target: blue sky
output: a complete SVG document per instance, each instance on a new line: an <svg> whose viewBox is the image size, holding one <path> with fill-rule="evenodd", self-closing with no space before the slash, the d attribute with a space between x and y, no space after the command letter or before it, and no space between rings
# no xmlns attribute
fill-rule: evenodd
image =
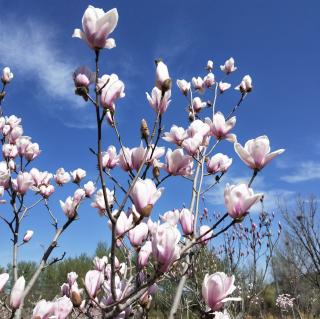
<svg viewBox="0 0 320 319"><path fill-rule="evenodd" d="M266 208L273 209L278 194L292 202L297 193L318 195L318 184L320 177L320 147L318 126L320 93L318 76L320 69L318 62L320 47L319 40L320 22L318 15L320 8L319 1L274 0L222 1L209 0L197 1L154 1L146 0L137 2L123 1L28 1L20 0L6 1L0 0L2 11L0 22L0 66L10 66L15 76L7 91L4 107L6 115L15 114L23 119L24 132L41 145L42 156L33 163L33 167L54 172L61 166L68 170L80 167L86 169L89 178L95 178L96 174L94 159L87 148L95 146L94 111L92 106L84 103L73 92L72 71L82 64L93 68L93 54L83 42L71 37L74 28L81 27L81 18L88 4L108 10L116 6L120 16L118 25L113 34L117 44L116 49L103 51L101 67L103 73L117 73L126 85L126 97L117 103L117 114L121 131L126 145L132 147L139 145L139 125L141 117L152 121L154 114L145 97L145 92L150 91L154 85L154 58L162 57L169 67L170 74L174 81L179 78L190 80L192 76L204 76L206 61L211 58L215 64L214 72L217 78L222 78L218 66L231 56L235 58L238 69L230 78L231 84L236 85L246 73L253 77L254 90L241 107L235 131L240 142L265 134L269 135L272 149L285 148L286 152L266 168L254 184L255 190L266 192ZM87 203L80 210L80 219L62 239L58 250L73 255L83 252L93 253L97 240L107 240L109 233L105 222ZM41 255L41 246L48 244L48 233L52 232L45 210L38 208L26 219L23 229L35 229L35 235L30 243L22 247L20 256L24 259L35 259ZM250 172L234 153L232 145L226 143L219 149L234 158L234 164L219 188L206 199L210 211L220 210L223 199L221 195L225 182L248 181ZM155 208L154 215L188 203L189 190L185 181L174 179L167 183L165 194ZM186 127L185 102L178 89L174 86L172 102L164 118L166 131L174 123ZM7 264L11 251L6 228L0 225L0 264ZM238 91L225 93L218 101L216 107L226 114L238 99ZM52 206L61 222L64 217L57 203L72 194L72 186L57 192L52 199ZM111 128L104 130L105 146L116 143Z"/></svg>

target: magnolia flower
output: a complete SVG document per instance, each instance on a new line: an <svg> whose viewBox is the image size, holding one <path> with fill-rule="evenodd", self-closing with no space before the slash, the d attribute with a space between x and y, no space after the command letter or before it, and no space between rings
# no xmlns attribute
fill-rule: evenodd
<svg viewBox="0 0 320 319"><path fill-rule="evenodd" d="M106 256L102 256L104 257L100 258L96 256L93 260L93 263L96 270L101 271L105 271L106 266L108 263L108 257Z"/></svg>
<svg viewBox="0 0 320 319"><path fill-rule="evenodd" d="M205 87L203 79L200 77L193 77L192 80L192 84L195 90L197 90L200 94L204 93L205 89Z"/></svg>
<svg viewBox="0 0 320 319"><path fill-rule="evenodd" d="M115 146L111 145L112 146L109 146L106 152L102 152L102 165L104 168L113 169L119 162L119 157L117 156L117 152Z"/></svg>
<svg viewBox="0 0 320 319"><path fill-rule="evenodd" d="M54 176L54 178L57 184L61 186L62 185L68 183L71 179L71 177L69 173L64 170L64 168L59 168Z"/></svg>
<svg viewBox="0 0 320 319"><path fill-rule="evenodd" d="M240 91L242 93L247 93L251 92L253 87L252 84L252 79L249 75L245 75L247 76L244 76L241 82L235 89Z"/></svg>
<svg viewBox="0 0 320 319"><path fill-rule="evenodd" d="M22 276L18 278L13 287L11 291L10 298L10 308L14 310L19 308L22 300L22 296L25 288L25 280L23 276Z"/></svg>
<svg viewBox="0 0 320 319"><path fill-rule="evenodd" d="M114 30L117 24L118 20L118 13L116 8L113 9L105 13L102 9L96 8L92 6L88 6L84 14L82 19L82 23L83 31L79 29L75 29L72 37L76 37L86 41L89 46L90 47L95 50L105 48L110 49L116 47L115 40L111 38L107 39L107 38Z"/></svg>
<svg viewBox="0 0 320 319"><path fill-rule="evenodd" d="M73 182L77 184L86 176L86 171L80 168L77 169L71 172L70 173L72 177Z"/></svg>
<svg viewBox="0 0 320 319"><path fill-rule="evenodd" d="M8 162L8 166L11 171L15 171L16 169L16 164L14 160L12 159L11 158Z"/></svg>
<svg viewBox="0 0 320 319"><path fill-rule="evenodd" d="M235 219L241 219L256 202L260 200L263 195L262 193L254 194L253 190L245 184L231 185L227 184L224 193L225 206L226 206L229 216Z"/></svg>
<svg viewBox="0 0 320 319"><path fill-rule="evenodd" d="M121 211L121 212L118 217L116 222L115 229L116 236L119 237L123 235L126 231L132 227L132 223L133 221L131 215L128 217L124 211ZM113 215L116 215L118 212L116 209L113 213ZM109 221L109 224L111 228L111 221Z"/></svg>
<svg viewBox="0 0 320 319"><path fill-rule="evenodd" d="M211 71L212 71L213 67L213 61L211 60L209 60L207 61L206 70Z"/></svg>
<svg viewBox="0 0 320 319"><path fill-rule="evenodd" d="M18 139L23 135L23 128L21 126L18 126L14 127L11 131L8 136L9 136L9 143L14 144L15 144Z"/></svg>
<svg viewBox="0 0 320 319"><path fill-rule="evenodd" d="M201 120L198 119L192 122L187 130L187 133L189 137L193 137L197 134L199 134L203 137L204 137L208 134L210 130L210 126L206 123L205 123Z"/></svg>
<svg viewBox="0 0 320 319"><path fill-rule="evenodd" d="M132 151L131 149L126 147L122 147L119 153L119 164L122 169L126 171L128 171L132 169L132 164L131 157Z"/></svg>
<svg viewBox="0 0 320 319"><path fill-rule="evenodd" d="M220 172L225 173L231 165L232 163L232 159L228 157L228 156L221 153L218 153L211 157L211 158L207 163L207 172L211 174L215 174L218 172Z"/></svg>
<svg viewBox="0 0 320 319"><path fill-rule="evenodd" d="M5 67L2 72L2 76L1 79L4 84L6 84L10 83L13 78L13 74L10 69L9 67Z"/></svg>
<svg viewBox="0 0 320 319"><path fill-rule="evenodd" d="M165 132L163 138L165 141L173 143L179 146L180 146L184 139L188 137L187 133L184 129L183 127L179 127L175 125L173 125L170 130L170 132Z"/></svg>
<svg viewBox="0 0 320 319"><path fill-rule="evenodd" d="M49 185L51 179L53 175L47 171L41 172L36 168L32 168L30 171L30 176L31 174L34 184L34 186L38 187L41 185Z"/></svg>
<svg viewBox="0 0 320 319"><path fill-rule="evenodd" d="M233 58L232 57L230 58L229 59L225 61L225 64L220 66L220 68L224 73L228 75L229 74L237 70L237 67L235 67L235 62Z"/></svg>
<svg viewBox="0 0 320 319"><path fill-rule="evenodd" d="M171 81L167 65L160 60L157 60L156 63L156 87L164 93L165 92L171 89Z"/></svg>
<svg viewBox="0 0 320 319"><path fill-rule="evenodd" d="M239 143L235 143L234 146L236 152L244 163L253 169L260 170L267 164L275 157L281 154L286 150L282 149L279 149L275 151L270 153L270 144L269 140L267 136L263 135L254 139L248 140L243 148Z"/></svg>
<svg viewBox="0 0 320 319"><path fill-rule="evenodd" d="M180 248L178 244L181 236L179 230L174 226L168 223L165 223L158 226L156 230L152 236L152 252L153 256L157 262L160 272L166 272L174 261L178 259L180 255Z"/></svg>
<svg viewBox="0 0 320 319"><path fill-rule="evenodd" d="M35 232L31 230L27 230L23 238L23 242L25 243L29 242L32 237L34 233Z"/></svg>
<svg viewBox="0 0 320 319"><path fill-rule="evenodd" d="M156 222L153 222L151 218L149 218L147 222L148 228L150 233L153 234L156 230L159 225L160 225L160 221Z"/></svg>
<svg viewBox="0 0 320 319"><path fill-rule="evenodd" d="M30 187L33 183L33 180L31 174L27 172L19 172L19 173L16 179L12 179L12 186L15 192L19 193L20 194L25 194Z"/></svg>
<svg viewBox="0 0 320 319"><path fill-rule="evenodd" d="M6 185L7 187L9 182L10 176L10 171L6 162L5 161L1 161L0 164L0 186L6 187Z"/></svg>
<svg viewBox="0 0 320 319"><path fill-rule="evenodd" d="M73 79L76 87L85 87L87 88L90 84L95 82L95 73L93 72L88 68L84 66L83 66L76 69L73 74Z"/></svg>
<svg viewBox="0 0 320 319"><path fill-rule="evenodd" d="M227 90L231 87L231 84L229 83L220 81L218 85L220 92L221 93L222 93Z"/></svg>
<svg viewBox="0 0 320 319"><path fill-rule="evenodd" d="M148 260L150 255L152 252L152 245L151 241L146 241L144 245L141 248L138 254L137 262L140 268L144 267L148 264Z"/></svg>
<svg viewBox="0 0 320 319"><path fill-rule="evenodd" d="M48 198L53 194L55 190L54 187L55 186L50 185L46 186L48 185L40 185L39 188L34 187L31 189L35 190L40 193L43 197Z"/></svg>
<svg viewBox="0 0 320 319"><path fill-rule="evenodd" d="M160 198L164 188L157 189L154 183L151 179L147 179L143 180L139 178L133 187L131 192L131 196L136 209L141 215L145 217L149 216L156 201Z"/></svg>
<svg viewBox="0 0 320 319"><path fill-rule="evenodd" d="M142 141L139 147L134 148L130 151L131 155L131 168L136 170L137 171L138 171L143 162L147 149L143 147ZM152 163L155 159L158 159L165 154L165 147L157 147L153 150L154 149L149 149L148 151L148 155L146 159L146 162ZM152 153L152 158L150 158L150 157Z"/></svg>
<svg viewBox="0 0 320 319"><path fill-rule="evenodd" d="M142 222L136 226L131 230L129 231L128 235L130 242L132 246L141 246L142 244L146 239L148 235L149 230L148 229L148 225L144 222Z"/></svg>
<svg viewBox="0 0 320 319"><path fill-rule="evenodd" d="M206 102L202 102L200 98L199 97L195 97L193 100L192 105L193 109L195 112L199 112L204 108L208 105L207 104Z"/></svg>
<svg viewBox="0 0 320 319"><path fill-rule="evenodd" d="M21 118L16 117L15 115L12 115L8 117L5 117L6 121L6 124L10 126L11 130L12 129L17 126L21 123Z"/></svg>
<svg viewBox="0 0 320 319"><path fill-rule="evenodd" d="M203 137L199 132L192 137L187 138L183 141L181 146L191 155L196 155L197 152L203 141Z"/></svg>
<svg viewBox="0 0 320 319"><path fill-rule="evenodd" d="M84 184L83 188L84 188L85 193L86 197L91 197L95 191L96 189L96 187L95 187L93 182L91 181L87 182L89 183Z"/></svg>
<svg viewBox="0 0 320 319"><path fill-rule="evenodd" d="M176 209L172 211L168 211L162 216L160 216L160 219L164 222L168 223L173 226L176 226L179 222L179 214L180 216L179 210Z"/></svg>
<svg viewBox="0 0 320 319"><path fill-rule="evenodd" d="M80 202L85 198L86 194L85 190L81 188L79 188L74 192L73 201L76 204L74 205L79 205Z"/></svg>
<svg viewBox="0 0 320 319"><path fill-rule="evenodd" d="M168 173L175 176L180 175L184 176L188 176L192 175L193 171L193 160L192 156L184 154L182 149L177 149L173 151L169 148L167 151L166 156L166 164L161 164L160 167L164 168Z"/></svg>
<svg viewBox="0 0 320 319"><path fill-rule="evenodd" d="M104 281L104 275L101 271L95 270L91 270L87 272L85 278L85 284L86 290L90 297L94 298L99 290L101 286Z"/></svg>
<svg viewBox="0 0 320 319"><path fill-rule="evenodd" d="M96 192L94 200L91 204L91 206L98 209L101 216L106 212L105 200L104 199L103 191L104 190L100 189ZM114 197L114 193L113 189L111 192L108 188L106 188L107 200L108 200L108 204L111 208L113 205L115 200Z"/></svg>
<svg viewBox="0 0 320 319"><path fill-rule="evenodd" d="M78 277L77 273L75 272L71 272L67 274L68 285L69 284L71 286L75 283Z"/></svg>
<svg viewBox="0 0 320 319"><path fill-rule="evenodd" d="M54 308L54 314L53 318L56 319L67 319L73 308L73 304L70 299L66 296L63 296L55 301L53 306Z"/></svg>
<svg viewBox="0 0 320 319"><path fill-rule="evenodd" d="M8 124L4 125L4 126L2 130L3 135L6 136L10 133L11 129L10 125L6 125Z"/></svg>
<svg viewBox="0 0 320 319"><path fill-rule="evenodd" d="M31 142L31 138L28 136L20 136L16 141L15 143L18 149L18 151L19 155L24 156L27 147Z"/></svg>
<svg viewBox="0 0 320 319"><path fill-rule="evenodd" d="M39 144L37 143L31 143L26 147L25 152L25 154L24 155L27 161L31 161L35 159L40 153L41 152L39 148Z"/></svg>
<svg viewBox="0 0 320 319"><path fill-rule="evenodd" d="M3 145L2 148L3 157L6 159L11 159L15 158L18 154L18 150L16 145L6 143L6 144Z"/></svg>
<svg viewBox="0 0 320 319"><path fill-rule="evenodd" d="M70 285L66 283L63 283L60 288L61 295L64 296L70 297Z"/></svg>
<svg viewBox="0 0 320 319"><path fill-rule="evenodd" d="M42 184L39 188L39 192L43 197L48 198L54 193L55 189L53 185L47 185L49 186L43 185Z"/></svg>
<svg viewBox="0 0 320 319"><path fill-rule="evenodd" d="M134 205L132 205L132 207L128 209L128 213L132 216L130 217L133 222L135 223L139 221L141 219L142 219L140 215L137 211Z"/></svg>
<svg viewBox="0 0 320 319"><path fill-rule="evenodd" d="M185 80L184 79L180 80L178 79L176 82L177 85L181 92L185 95L187 95L190 89L191 84Z"/></svg>
<svg viewBox="0 0 320 319"><path fill-rule="evenodd" d="M67 217L71 219L72 218L75 216L77 205L78 203L75 202L71 196L70 196L68 197L67 198L65 202L64 202L60 200L60 205L64 213Z"/></svg>
<svg viewBox="0 0 320 319"><path fill-rule="evenodd" d="M236 123L236 116L232 117L226 121L224 115L220 112L216 112L213 117L213 121L211 121L211 119L207 117L205 121L210 127L210 135L215 137L218 141L219 140L225 139L233 142L236 140L236 136L233 134L229 134L229 133L235 125Z"/></svg>
<svg viewBox="0 0 320 319"><path fill-rule="evenodd" d="M54 303L49 301L48 302L44 299L41 299L36 305L33 311L33 315L32 318L35 319L49 319L54 313Z"/></svg>
<svg viewBox="0 0 320 319"><path fill-rule="evenodd" d="M209 88L215 83L215 79L214 74L210 72L211 73L209 73L204 77L203 82L204 80L204 85L208 88Z"/></svg>
<svg viewBox="0 0 320 319"><path fill-rule="evenodd" d="M234 280L235 280L234 276L228 277L225 273L221 272L217 272L211 275L207 274L204 279L202 286L202 296L206 304L210 309L214 311L219 310L223 307L223 303L234 300L235 301L240 301L242 298L232 298L228 297L236 288L234 285Z"/></svg>
<svg viewBox="0 0 320 319"><path fill-rule="evenodd" d="M193 233L194 217L194 216L190 211L190 210L185 208L181 210L179 217L180 222L183 232L185 235L189 235Z"/></svg>
<svg viewBox="0 0 320 319"><path fill-rule="evenodd" d="M157 87L154 87L151 92L151 96L146 91L146 95L150 105L155 111L157 113L163 114L167 109L171 101L170 99L171 95L171 90L167 90L163 95L162 91Z"/></svg>
<svg viewBox="0 0 320 319"><path fill-rule="evenodd" d="M7 273L2 273L0 276L0 292L2 292L4 287L8 281L9 279L9 274Z"/></svg>
<svg viewBox="0 0 320 319"><path fill-rule="evenodd" d="M213 231L210 226L206 225L202 225L199 231L201 239L200 242L205 245L206 245L211 238L213 234Z"/></svg>
<svg viewBox="0 0 320 319"><path fill-rule="evenodd" d="M113 113L115 110L115 102L117 99L125 97L125 95L124 91L125 87L124 83L120 80L116 74L111 74L111 76L106 75L101 78L100 83L98 86L101 85L101 103L104 108L107 109L111 110ZM104 82L103 84L101 83Z"/></svg>
<svg viewBox="0 0 320 319"><path fill-rule="evenodd" d="M35 188L33 189L39 192L43 197L48 198L54 193L55 189L53 185L40 185L38 189L38 191L37 188Z"/></svg>

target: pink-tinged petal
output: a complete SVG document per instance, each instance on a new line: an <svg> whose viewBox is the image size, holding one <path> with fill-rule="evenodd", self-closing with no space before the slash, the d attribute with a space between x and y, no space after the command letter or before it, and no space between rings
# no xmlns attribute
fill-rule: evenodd
<svg viewBox="0 0 320 319"><path fill-rule="evenodd" d="M102 10L89 5L87 9L86 9L82 18L82 24L84 33L91 39L91 38L96 31L96 21L98 17L97 15L99 9L100 11Z"/></svg>
<svg viewBox="0 0 320 319"><path fill-rule="evenodd" d="M244 200L243 205L243 209L244 211L248 211L254 204L260 200L263 195L262 193L257 193L259 194L255 194L255 195Z"/></svg>
<svg viewBox="0 0 320 319"><path fill-rule="evenodd" d="M232 143L236 143L237 141L237 136L234 134L227 134L225 137L226 140Z"/></svg>
<svg viewBox="0 0 320 319"><path fill-rule="evenodd" d="M251 157L252 157L255 163L255 166L259 169L263 167L264 161L266 156L270 151L270 145L269 140L267 136L262 136L255 139L254 142L249 145Z"/></svg>
<svg viewBox="0 0 320 319"><path fill-rule="evenodd" d="M236 116L231 117L229 120L226 121L226 126L228 131L229 131L235 126L236 122Z"/></svg>
<svg viewBox="0 0 320 319"><path fill-rule="evenodd" d="M272 152L267 155L265 159L264 166L274 158L279 155L283 153L286 150L284 149L279 149L279 150Z"/></svg>
<svg viewBox="0 0 320 319"><path fill-rule="evenodd" d="M20 306L22 300L22 296L25 288L25 280L23 276L22 276L20 277L19 277L13 286L10 296L10 307L13 309L18 309Z"/></svg>
<svg viewBox="0 0 320 319"><path fill-rule="evenodd" d="M103 30L107 35L113 32L117 25L119 16L116 8L113 8L107 12L101 17L97 20L96 25L96 29L104 28L103 29Z"/></svg>
<svg viewBox="0 0 320 319"><path fill-rule="evenodd" d="M87 41L87 38L85 34L82 30L78 29L75 29L73 33L72 37L77 38L79 38L85 41Z"/></svg>
<svg viewBox="0 0 320 319"><path fill-rule="evenodd" d="M209 276L210 275L206 274L203 282L202 289L202 296L204 300L208 300L208 286L207 284Z"/></svg>
<svg viewBox="0 0 320 319"><path fill-rule="evenodd" d="M222 304L223 303L230 301L240 301L243 299L239 297L228 297L221 300Z"/></svg>
<svg viewBox="0 0 320 319"><path fill-rule="evenodd" d="M3 289L9 279L9 275L8 273L4 273L0 275L0 291L1 293Z"/></svg>
<svg viewBox="0 0 320 319"><path fill-rule="evenodd" d="M164 190L163 186L162 188L159 188L152 196L150 202L153 206L161 196Z"/></svg>
<svg viewBox="0 0 320 319"><path fill-rule="evenodd" d="M241 159L243 161L249 166L252 168L256 167L255 166L255 164L251 156L246 149L247 148L243 148L241 144L237 143L235 143L234 146L235 151Z"/></svg>
<svg viewBox="0 0 320 319"><path fill-rule="evenodd" d="M104 48L108 49L112 49L112 48L116 47L116 44L114 39L112 38L108 38L105 43L105 44Z"/></svg>
<svg viewBox="0 0 320 319"><path fill-rule="evenodd" d="M226 276L225 280L224 281L225 285L224 290L225 288L225 294L228 295L232 293L236 288L234 284L235 278L233 274L231 277Z"/></svg>

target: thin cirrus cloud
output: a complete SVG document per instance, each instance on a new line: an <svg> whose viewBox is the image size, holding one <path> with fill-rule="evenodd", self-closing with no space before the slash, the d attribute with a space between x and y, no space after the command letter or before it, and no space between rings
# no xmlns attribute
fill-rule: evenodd
<svg viewBox="0 0 320 319"><path fill-rule="evenodd" d="M32 21L16 24L9 21L2 21L0 25L0 37L1 41L0 52L0 59L2 64L9 65L12 70L19 76L23 76L25 80L37 81L37 83L46 94L55 99L61 99L74 102L77 99L69 92L73 92L73 82L71 76L75 66L67 60L63 56L55 40L56 34L45 26L39 22Z"/></svg>
<svg viewBox="0 0 320 319"><path fill-rule="evenodd" d="M17 24L10 22L17 20L13 17L9 18L4 18L0 23L0 61L2 66L9 66L15 76L15 82L35 86L39 89L32 92L41 103L41 107L46 106L49 115L60 120L66 127L91 129L96 128L94 118L87 111L87 106L81 97L74 95L74 84L72 78L72 73L82 63L73 56L71 61L62 50L61 43L58 42L59 28L54 27L49 29L44 23L36 20L30 20ZM113 66L119 70L119 75L126 85L126 93L131 92L131 96L136 89L134 79L143 75L135 64L133 57L127 54L125 57L121 56L118 60L113 62ZM72 40L70 34L70 44Z"/></svg>
<svg viewBox="0 0 320 319"><path fill-rule="evenodd" d="M310 161L304 161L306 162L302 162L294 169L292 174L282 176L281 179L282 180L288 183L292 183L305 182L307 181L320 179L320 162Z"/></svg>

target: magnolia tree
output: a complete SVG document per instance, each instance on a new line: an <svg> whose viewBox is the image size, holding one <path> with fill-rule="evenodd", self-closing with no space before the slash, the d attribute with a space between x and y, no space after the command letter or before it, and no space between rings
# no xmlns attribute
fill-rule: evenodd
<svg viewBox="0 0 320 319"><path fill-rule="evenodd" d="M151 126L143 119L141 123L141 138L134 148L127 148L117 124L117 100L125 97L125 85L116 74L101 74L99 70L100 61L105 53L116 46L115 40L109 37L118 24L118 13L115 8L105 13L102 9L89 6L82 17L82 30L74 29L73 37L84 40L95 63L94 72L86 67L79 67L73 74L76 94L94 107L90 108L96 118L97 144L95 149L91 149L98 169L98 175L94 182L85 180L86 173L81 167L69 173L60 167L55 174L32 167L40 152L39 145L24 134L20 118L14 115L6 116L1 108L0 124L3 159L0 165L0 187L2 211L8 211L1 218L11 231L13 248L12 265L12 288L6 287L9 277L8 273L0 274L0 289L4 294L2 304L12 318L21 318L25 303L39 276L47 267L63 258L51 256L62 234L69 229L81 214L80 207L85 200L91 201L92 209L108 222L109 227L106 231L110 245L110 255L100 258L94 258L92 267L82 279L72 270L61 287L61 295L52 300L39 300L34 306L31 318L66 318L70 316L85 318L145 318L152 307L152 297L165 280L179 280L170 307L169 318L174 318L179 309L180 301L187 289L186 283L197 267L197 256L215 238L224 234L230 228L241 229L240 223L247 219L251 207L262 198L263 194L254 192L251 186L256 176L273 158L282 153L282 149L270 153L269 137L263 136L248 140L243 147L232 132L237 120L234 115L252 90L252 78L246 74L235 89L239 91L239 100L226 115L216 109L217 99L232 87L226 80L237 68L232 57L220 66L222 80L218 80L213 73L213 63L210 59L206 66L207 74L203 77L193 77L191 83L186 80L176 80L177 87L185 97L187 106L186 127L172 126L169 131L164 132L164 123L173 88L167 65L160 59L156 61L155 82L150 94L146 92L146 99L154 113L154 120ZM17 255L20 246L28 244L35 229L22 234L20 230L25 218L36 205L44 205L55 231L52 240L44 252L36 271L27 283L23 276L18 277L18 264ZM238 294L234 295L235 285L234 267L230 267L228 272L205 273L194 292L198 300L197 311L203 318L231 318L227 309L231 302L242 301ZM233 144L236 153L252 172L251 180L235 185L226 184L224 194L225 212L212 223L204 224L201 200L226 174L233 161L229 156L217 152L218 146L225 141ZM166 194L163 185L167 179L185 178L190 182L190 204L187 208L178 199L174 205L181 208L164 212L157 221L152 211L160 197ZM49 199L55 191L54 184L62 186L72 181L76 187L75 192L59 203L65 215L65 221L58 221L50 208ZM3 86L0 98L3 103L9 82L14 78L8 67L3 70L2 80ZM254 245L259 245L258 231L252 223L252 231L247 233L246 243L250 246L249 237L254 237ZM119 263L119 254L125 255L125 262ZM170 149L160 145L163 141L170 143ZM117 140L117 146L109 145L112 138ZM106 126L110 127L104 135L101 130ZM122 173L114 174L115 169Z"/></svg>

